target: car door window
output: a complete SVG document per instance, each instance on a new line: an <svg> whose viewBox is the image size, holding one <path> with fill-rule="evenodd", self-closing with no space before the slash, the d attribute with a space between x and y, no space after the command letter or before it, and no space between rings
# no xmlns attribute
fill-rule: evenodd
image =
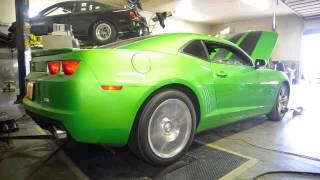
<svg viewBox="0 0 320 180"><path fill-rule="evenodd" d="M209 56L210 61L212 62L226 64L237 65L241 65L252 66L251 60L243 54L230 47L224 46L222 45L209 42L204 42L205 46L207 49Z"/></svg>
<svg viewBox="0 0 320 180"><path fill-rule="evenodd" d="M186 46L183 50L183 52L189 55L206 60L208 60L208 55L205 48L204 47L203 43L199 40L194 40L196 41L193 41Z"/></svg>

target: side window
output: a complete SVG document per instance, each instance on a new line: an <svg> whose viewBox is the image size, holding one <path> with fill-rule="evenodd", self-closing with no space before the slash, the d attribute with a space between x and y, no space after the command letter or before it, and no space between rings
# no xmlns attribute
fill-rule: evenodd
<svg viewBox="0 0 320 180"><path fill-rule="evenodd" d="M207 60L208 60L207 52L206 51L201 41L199 40L195 40L197 41L194 41L188 44L183 50L183 52L192 56Z"/></svg>
<svg viewBox="0 0 320 180"><path fill-rule="evenodd" d="M46 12L45 11L44 16L51 16L62 15L69 14L74 12L75 7L73 3L69 3L64 5L59 5L54 7L50 9Z"/></svg>
<svg viewBox="0 0 320 180"><path fill-rule="evenodd" d="M219 63L237 65L244 65L251 66L250 60L246 57L241 56L241 54L237 53L234 51L226 47L212 43L210 43L206 42L205 45L208 51L209 57L209 58L212 62Z"/></svg>

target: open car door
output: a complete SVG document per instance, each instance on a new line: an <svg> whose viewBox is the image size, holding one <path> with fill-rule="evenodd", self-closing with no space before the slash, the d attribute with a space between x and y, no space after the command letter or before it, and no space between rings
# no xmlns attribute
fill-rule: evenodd
<svg viewBox="0 0 320 180"><path fill-rule="evenodd" d="M249 31L251 32L246 32L237 34L230 37L228 40L236 44L255 60L258 59L262 59L267 61L267 63L270 59L278 38L278 34L276 32L256 31Z"/></svg>

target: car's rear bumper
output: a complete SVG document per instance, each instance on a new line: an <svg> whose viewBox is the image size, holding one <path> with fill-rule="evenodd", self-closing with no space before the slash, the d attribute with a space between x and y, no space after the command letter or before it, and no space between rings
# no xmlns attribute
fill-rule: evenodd
<svg viewBox="0 0 320 180"><path fill-rule="evenodd" d="M87 99L83 105L77 104L78 108L74 110L63 110L44 106L27 98L24 98L23 102L27 112L37 123L41 128L48 130L52 130L54 126L59 129L66 130L69 135L75 140L83 143L106 144L114 146L122 146L127 144L135 117L137 107L137 103L130 101L130 98L125 99L124 94L122 99L117 96L114 97L110 96L100 97L101 101L97 102Z"/></svg>
<svg viewBox="0 0 320 180"><path fill-rule="evenodd" d="M67 109L63 110L56 107L50 107L28 99L29 98L24 98L23 102L27 112L43 129L50 130L54 127L64 130L75 140L82 143L105 144L113 146L121 146L126 145L129 139L136 115L144 99L145 88L141 87L126 87L120 92L112 92L104 91L99 89L100 93L93 92L93 94L100 98L100 101L93 100L89 94L87 98L78 101L82 104L74 104L78 108L69 110ZM72 99L74 100L81 97L73 97ZM83 96L86 96L84 92Z"/></svg>

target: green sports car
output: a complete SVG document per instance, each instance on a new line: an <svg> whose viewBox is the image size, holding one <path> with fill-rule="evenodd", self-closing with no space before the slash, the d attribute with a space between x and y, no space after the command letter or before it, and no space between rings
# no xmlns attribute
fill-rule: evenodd
<svg viewBox="0 0 320 180"><path fill-rule="evenodd" d="M23 101L27 112L41 127L48 130L57 129L64 130L76 141L85 143L104 144L115 146L127 146L137 155L151 164L164 165L174 162L186 152L192 141L195 133L199 132L247 118L266 114L271 120L280 121L286 112L289 97L290 87L287 78L280 72L265 68L266 61L269 60L277 39L277 34L272 32L248 32L228 38L229 40L219 39L212 36L196 34L182 33L167 34L135 38L117 42L95 49L61 49L32 52L31 72L27 77L27 94Z"/></svg>

